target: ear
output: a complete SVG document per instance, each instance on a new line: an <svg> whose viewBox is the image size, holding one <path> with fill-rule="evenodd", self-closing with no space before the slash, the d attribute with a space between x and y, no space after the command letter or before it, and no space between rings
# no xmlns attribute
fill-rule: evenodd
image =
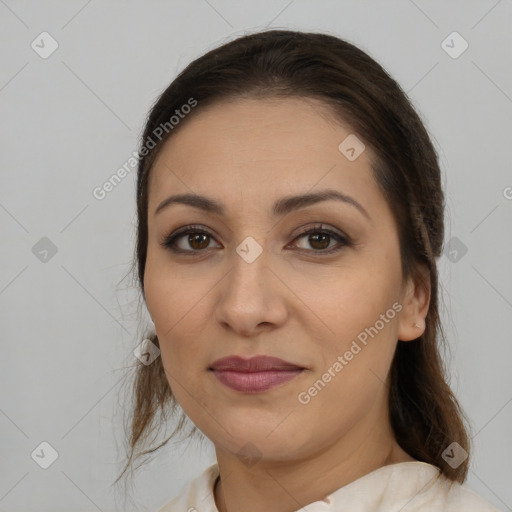
<svg viewBox="0 0 512 512"><path fill-rule="evenodd" d="M430 278L430 272L426 266L420 265L417 269L407 280L403 286L401 300L402 308L398 322L398 340L405 341L415 340L423 334L426 324L425 319L429 309L431 289ZM420 325L419 329L415 324Z"/></svg>

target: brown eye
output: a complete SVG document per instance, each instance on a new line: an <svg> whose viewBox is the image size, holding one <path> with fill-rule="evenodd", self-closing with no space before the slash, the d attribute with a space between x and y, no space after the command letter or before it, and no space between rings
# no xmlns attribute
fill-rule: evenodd
<svg viewBox="0 0 512 512"><path fill-rule="evenodd" d="M193 256L199 256L205 253L210 248L210 242L215 241L213 235L203 229L199 226L185 226L177 232L166 237L160 244L174 253L185 254ZM297 248L296 241L302 239L306 239L308 247L297 247L305 252L320 256L337 252L346 247L350 246L351 242L347 237L319 225L305 231L295 238L294 244Z"/></svg>
<svg viewBox="0 0 512 512"><path fill-rule="evenodd" d="M329 234L321 233L316 233L314 234L310 234L308 237L308 241L315 249L319 249L321 250L326 249L329 245L329 244L331 237Z"/></svg>
<svg viewBox="0 0 512 512"><path fill-rule="evenodd" d="M208 247L209 243L209 235L202 233L197 233L195 234L189 234L188 238L188 242L191 248L198 250L204 249Z"/></svg>
<svg viewBox="0 0 512 512"><path fill-rule="evenodd" d="M321 226L304 232L298 236L295 240L306 239L308 245L314 249L312 250L307 247L299 247L300 249L304 249L310 252L316 252L320 254L328 254L339 251L345 246L351 245L348 239L340 234L326 229L322 229ZM338 242L336 244L329 246L332 241Z"/></svg>
<svg viewBox="0 0 512 512"><path fill-rule="evenodd" d="M192 254L204 252L208 249L213 238L211 234L200 228L194 228L194 226L187 226L177 232L166 237L160 244L173 252L186 254L184 253Z"/></svg>

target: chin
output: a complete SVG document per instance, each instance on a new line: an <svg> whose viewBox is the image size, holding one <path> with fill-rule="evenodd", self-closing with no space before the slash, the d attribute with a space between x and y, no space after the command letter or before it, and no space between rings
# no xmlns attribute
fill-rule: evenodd
<svg viewBox="0 0 512 512"><path fill-rule="evenodd" d="M300 437L295 429L293 432L281 425L276 428L255 428L253 423L252 428L248 428L245 422L241 425L231 425L229 429L230 436L225 434L220 438L210 437L214 445L237 456L242 459L255 460L266 460L275 462L280 461L285 462L303 455L304 448L310 443L310 436L302 430ZM279 426L279 421L275 423Z"/></svg>

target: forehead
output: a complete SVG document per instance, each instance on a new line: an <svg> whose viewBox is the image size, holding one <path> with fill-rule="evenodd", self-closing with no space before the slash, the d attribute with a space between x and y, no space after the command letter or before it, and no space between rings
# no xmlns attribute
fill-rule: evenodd
<svg viewBox="0 0 512 512"><path fill-rule="evenodd" d="M369 146L352 162L339 149L339 145L349 136L355 136L348 125L336 119L327 106L318 100L298 98L274 99L247 99L218 103L197 111L163 146L151 170L150 191L150 211L154 210L156 204L171 193L193 192L216 197L226 203L258 201L267 196L270 202L279 196L312 191L316 188L334 187L345 193L376 202L380 194L375 182L370 164L371 152Z"/></svg>

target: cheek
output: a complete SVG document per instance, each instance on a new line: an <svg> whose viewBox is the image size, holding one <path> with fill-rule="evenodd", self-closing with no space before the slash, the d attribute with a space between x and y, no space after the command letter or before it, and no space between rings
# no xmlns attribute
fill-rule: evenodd
<svg viewBox="0 0 512 512"><path fill-rule="evenodd" d="M375 411L386 403L386 381L396 345L395 325L392 320L376 334L372 331L368 335L366 343L362 343L356 336L350 336L328 346L319 344L318 351L321 356L321 362L312 376L297 390L295 402L299 404L294 420L298 422L295 426L300 432L300 424L304 418L322 418L322 421L311 426L311 432L304 432L304 443L318 443L313 438L329 439L340 434L347 432L373 409ZM312 431L317 431L317 435L312 437Z"/></svg>
<svg viewBox="0 0 512 512"><path fill-rule="evenodd" d="M180 383L190 386L198 372L206 368L208 356L204 344L204 331L208 323L211 323L212 313L211 297L208 292L209 281L202 279L195 279L185 280L169 265L157 265L151 264L146 267L144 287L147 307L151 314L159 341L162 361L164 365L169 382L178 396ZM179 384L173 383L171 377L176 379Z"/></svg>
<svg viewBox="0 0 512 512"><path fill-rule="evenodd" d="M303 323L302 328L316 339L318 344L327 350L332 349L340 350L366 328L371 326L391 307L399 293L397 280L391 268L384 270L366 262L361 257L357 262L355 257L350 261L345 262L341 265L316 269L304 266L294 269L293 273L284 274L294 297L290 296L290 303L295 309L292 314Z"/></svg>
<svg viewBox="0 0 512 512"><path fill-rule="evenodd" d="M390 265L386 269L371 265L338 269L337 275L327 276L320 280L315 280L315 286L311 287L311 280L305 278L304 289L304 303L313 305L317 325L321 325L322 329L315 332L308 328L315 346L316 360L314 374L301 389L305 401L310 401L311 409L321 414L323 408L329 408L331 404L340 404L341 410L332 410L329 414L340 417L357 415L373 401L385 382L393 356L397 341L398 317L401 306L395 299L399 294L399 273Z"/></svg>
<svg viewBox="0 0 512 512"><path fill-rule="evenodd" d="M194 307L198 305L205 292L201 280L191 279L185 280L179 271L178 267L159 254L154 256L149 250L145 271L144 280L144 290L147 306L151 315L160 339L164 341L172 336L177 329L180 322L189 315L194 315Z"/></svg>
<svg viewBox="0 0 512 512"><path fill-rule="evenodd" d="M313 335L317 353L322 355L318 372L328 371L340 357L347 379L356 379L362 372L354 373L345 371L348 367L356 367L366 372L368 368L375 368L379 376L391 357L397 340L398 316L401 306L397 301L393 301L394 293L390 293L386 287L375 289L375 282L366 283L362 281L339 284L339 290L331 289L333 297L322 302L318 297L314 303L325 327L321 336L319 332Z"/></svg>

